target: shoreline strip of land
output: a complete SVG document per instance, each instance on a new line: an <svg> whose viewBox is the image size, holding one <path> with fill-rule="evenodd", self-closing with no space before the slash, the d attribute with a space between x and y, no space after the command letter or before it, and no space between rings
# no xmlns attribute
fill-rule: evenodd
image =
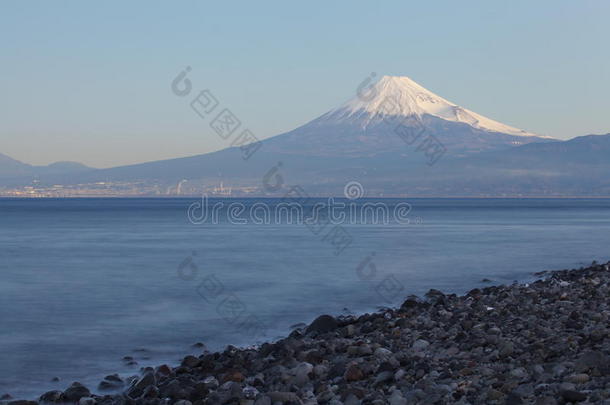
<svg viewBox="0 0 610 405"><path fill-rule="evenodd" d="M104 395L95 394L77 381L65 390L45 392L37 401L14 400L6 395L0 401L2 405L26 405L70 403L82 405L203 405L222 404L257 405L296 404L362 405L455 404L610 404L610 263L594 263L586 268L536 273L540 279L532 283L494 286L474 289L462 296L431 290L423 297L408 297L400 307L360 316L340 316L321 315L308 326L294 331L286 338L253 348L228 347L222 352L186 356L178 366L163 365L143 369L141 375L125 379L116 374L105 377L96 389Z"/></svg>

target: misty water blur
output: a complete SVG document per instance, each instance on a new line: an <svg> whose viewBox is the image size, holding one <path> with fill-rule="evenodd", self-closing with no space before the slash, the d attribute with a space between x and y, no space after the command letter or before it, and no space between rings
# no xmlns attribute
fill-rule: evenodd
<svg viewBox="0 0 610 405"><path fill-rule="evenodd" d="M202 352L191 345L203 341L211 351L221 349L228 344L247 345L289 334L291 324L310 321L320 313L343 314L377 310L381 306L398 305L407 294L421 295L431 288L460 293L484 285L483 277L497 284L530 279L535 271L576 267L610 258L610 199L495 199L409 199L414 220L411 224L344 224L352 242L338 254L328 239L303 225L277 223L240 225L225 223L195 225L187 219L187 210L193 199L45 199L41 200L1 199L0 204L0 359L0 393L32 398L49 389L64 389L75 380L94 388L104 375L119 372L124 376L137 374L140 366L177 363L184 354ZM265 334L254 338L229 321L197 291L202 279L212 275L222 282L228 293L234 294L249 312L263 321ZM388 276L394 277L403 289L389 300L377 287ZM371 256L378 273L364 281L355 269ZM179 276L178 267L189 257L197 270L192 279ZM139 365L130 367L121 358L132 355ZM259 200L273 205L277 200ZM384 200L396 204L403 200Z"/></svg>

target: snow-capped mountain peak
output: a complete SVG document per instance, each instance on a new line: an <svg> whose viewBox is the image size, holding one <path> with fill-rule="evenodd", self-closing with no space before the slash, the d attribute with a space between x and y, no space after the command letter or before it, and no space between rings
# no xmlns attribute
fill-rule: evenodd
<svg viewBox="0 0 610 405"><path fill-rule="evenodd" d="M433 93L406 76L384 76L373 85L360 87L355 97L329 113L338 118L361 118L366 125L377 117L386 115L417 116L429 115L448 121L468 124L477 129L519 136L539 136L532 133L500 123L457 105Z"/></svg>

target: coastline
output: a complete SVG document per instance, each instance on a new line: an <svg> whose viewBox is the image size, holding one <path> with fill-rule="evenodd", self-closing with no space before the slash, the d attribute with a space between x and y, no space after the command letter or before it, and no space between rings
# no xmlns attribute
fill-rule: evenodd
<svg viewBox="0 0 610 405"><path fill-rule="evenodd" d="M430 290L423 299L410 297L398 308L357 316L334 317L322 315L306 328L292 332L289 337L254 348L240 349L229 346L225 351L185 357L177 368L166 365L143 369L141 376L125 379L115 376L107 376L98 387L110 393L96 396L76 382L64 391L51 391L42 395L38 401L17 401L4 397L0 403L11 405L33 405L37 403L78 403L82 405L140 404L145 405L177 404L182 405L226 404L269 405L276 403L352 405L364 404L459 403L517 404L610 403L610 262L576 270L564 270L535 273L542 278L532 283L477 288L462 296Z"/></svg>

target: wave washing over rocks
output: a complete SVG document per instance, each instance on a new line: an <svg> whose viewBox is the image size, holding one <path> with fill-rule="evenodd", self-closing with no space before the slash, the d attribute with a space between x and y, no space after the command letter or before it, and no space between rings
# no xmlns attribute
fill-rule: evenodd
<svg viewBox="0 0 610 405"><path fill-rule="evenodd" d="M261 405L284 404L374 405L439 404L610 404L610 263L601 265L594 263L590 268L537 273L547 278L532 283L474 289L464 296L448 295L431 289L424 299L409 297L400 308L354 317L321 316L305 329L295 331L287 338L255 348L241 349L229 346L225 351L185 357L179 367L162 366L142 369L142 374L125 380L116 375L106 377L99 387L99 391L114 390L110 395L95 395L79 383L73 383L67 390L46 392L38 401L12 401L5 396L2 402L11 405L34 405L38 403L76 403L83 405L195 405L222 404Z"/></svg>

